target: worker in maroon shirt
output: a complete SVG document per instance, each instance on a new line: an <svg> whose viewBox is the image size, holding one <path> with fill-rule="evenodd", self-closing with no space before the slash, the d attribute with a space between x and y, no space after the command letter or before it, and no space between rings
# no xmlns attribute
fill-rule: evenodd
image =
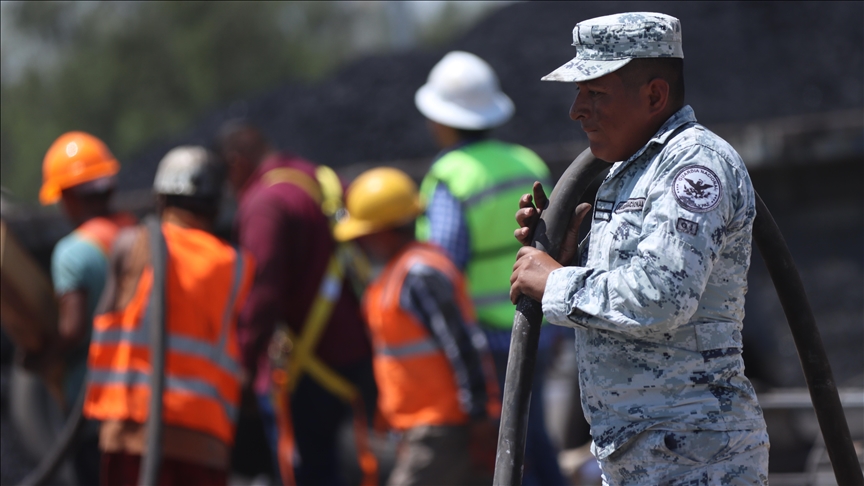
<svg viewBox="0 0 864 486"><path fill-rule="evenodd" d="M279 413L284 409L271 393L290 392L290 415L298 460L293 471L298 484L343 484L337 454L337 434L343 419L366 403L369 410L375 403L375 386L371 363L371 347L359 309L359 299L348 275L352 273L332 236L331 220L325 212L335 192L339 203L344 189L335 172L292 155L275 151L256 127L245 123L229 122L220 131L215 144L229 167L228 177L239 202L235 225L240 245L251 253L257 262L255 279L238 326L238 339L245 368L250 375L271 447L282 470L283 481L287 481L284 461L293 451L283 451L284 429L280 428ZM278 339L285 350L288 381L274 390L273 379L279 365L271 364L272 353L268 353ZM360 462L366 474L374 474L374 458L360 450Z"/></svg>

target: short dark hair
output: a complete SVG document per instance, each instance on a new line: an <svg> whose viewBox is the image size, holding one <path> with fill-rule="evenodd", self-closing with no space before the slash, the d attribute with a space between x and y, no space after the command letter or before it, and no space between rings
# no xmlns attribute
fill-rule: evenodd
<svg viewBox="0 0 864 486"><path fill-rule="evenodd" d="M416 220L412 220L404 224L391 229L396 232L413 238L416 232Z"/></svg>
<svg viewBox="0 0 864 486"><path fill-rule="evenodd" d="M108 189L100 192L77 192L74 187L67 190L64 190L63 193L69 192L76 195L81 200L89 204L98 205L105 204L105 205L109 204L114 192L113 188Z"/></svg>
<svg viewBox="0 0 864 486"><path fill-rule="evenodd" d="M454 127L457 132L459 136L460 140L480 140L488 138L491 130L490 129L476 130L463 129Z"/></svg>
<svg viewBox="0 0 864 486"><path fill-rule="evenodd" d="M616 72L628 87L638 87L658 78L665 80L670 85L670 104L676 107L684 106L685 90L683 71L683 59L679 58L666 57L664 58L638 58L632 60Z"/></svg>
<svg viewBox="0 0 864 486"><path fill-rule="evenodd" d="M221 156L231 150L236 150L242 152L246 155L266 149L270 145L269 141L258 126L248 121L241 119L231 119L221 125L212 143L212 149Z"/></svg>

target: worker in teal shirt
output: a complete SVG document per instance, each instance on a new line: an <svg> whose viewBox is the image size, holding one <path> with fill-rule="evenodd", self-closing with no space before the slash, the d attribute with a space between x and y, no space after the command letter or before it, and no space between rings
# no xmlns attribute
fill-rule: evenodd
<svg viewBox="0 0 864 486"><path fill-rule="evenodd" d="M60 202L64 212L77 229L57 242L52 255L51 274L58 303L58 340L45 358L51 359L59 355L64 360L63 395L67 412L83 389L94 312L106 282L109 256L113 242L121 227L134 224L134 218L125 214L112 214L109 204L119 170L119 164L104 143L92 135L82 132L69 132L60 136L49 149L43 161L43 184L40 191L40 201L44 206ZM93 427L91 433L85 432L75 455L75 464L79 482L86 484L98 484L98 437Z"/></svg>

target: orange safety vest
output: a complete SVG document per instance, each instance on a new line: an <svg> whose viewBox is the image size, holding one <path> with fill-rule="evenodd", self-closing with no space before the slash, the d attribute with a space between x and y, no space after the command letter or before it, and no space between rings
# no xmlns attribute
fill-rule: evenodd
<svg viewBox="0 0 864 486"><path fill-rule="evenodd" d="M370 330L375 351L374 370L379 389L378 406L383 416L393 428L403 430L422 425L451 425L468 423L468 415L460 406L454 371L444 352L423 324L411 314L400 307L400 295L404 281L410 269L417 263L434 268L448 277L453 284L464 322L474 326L477 319L462 275L442 251L433 245L422 243L413 243L385 267L379 278L369 287L364 299L364 311ZM498 417L500 413L498 390L489 356L485 356L484 370L487 384L487 413L492 417Z"/></svg>
<svg viewBox="0 0 864 486"><path fill-rule="evenodd" d="M98 217L92 218L80 225L74 232L78 236L93 243L107 257L111 254L111 250L114 242L119 232L123 228L136 224L136 220L132 215L125 213L119 213L106 217Z"/></svg>
<svg viewBox="0 0 864 486"><path fill-rule="evenodd" d="M163 423L208 433L228 444L232 444L240 396L240 369L236 336L236 319L251 285L254 270L248 253L241 258L234 248L207 232L163 223L162 228L167 248L166 293L166 376L163 403ZM96 316L90 349L88 387L84 410L86 416L99 420L129 420L144 424L147 419L150 388L149 318L145 317L153 278L153 268L148 264L142 272L133 297L124 309Z"/></svg>

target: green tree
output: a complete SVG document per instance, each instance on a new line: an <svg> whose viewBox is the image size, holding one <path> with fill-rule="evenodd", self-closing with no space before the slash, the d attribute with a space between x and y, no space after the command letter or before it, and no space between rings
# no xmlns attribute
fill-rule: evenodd
<svg viewBox="0 0 864 486"><path fill-rule="evenodd" d="M180 131L210 106L272 87L287 80L312 80L341 62L337 46L345 40L339 27L350 20L331 4L308 3L194 2L101 2L87 8L60 2L23 2L10 9L18 28L31 35L40 37L58 48L60 62L48 69L30 69L14 82L4 82L0 90L2 109L0 120L0 176L5 186L22 199L35 201L40 181L41 160L50 143L65 130L84 130L103 138L121 162L152 140Z"/></svg>
<svg viewBox="0 0 864 486"><path fill-rule="evenodd" d="M209 109L293 81L310 82L320 78L344 62L375 50L442 44L479 18L478 12L491 10L492 3L445 3L436 19L419 21L405 5L370 2L97 2L23 2L4 4L4 25L11 25L38 44L52 47L46 62L34 62L16 79L3 78L0 94L0 183L23 201L35 202L40 183L42 158L54 138L69 130L84 130L103 139L122 163L150 143L183 130ZM409 45L397 46L395 40L408 36ZM3 58L10 53L4 45Z"/></svg>

